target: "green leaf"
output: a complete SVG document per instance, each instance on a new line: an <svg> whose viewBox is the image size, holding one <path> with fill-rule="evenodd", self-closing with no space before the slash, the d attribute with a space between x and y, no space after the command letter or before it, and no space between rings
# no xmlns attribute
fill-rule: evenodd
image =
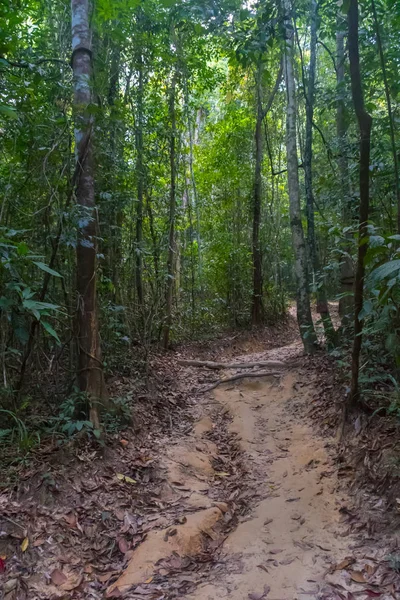
<svg viewBox="0 0 400 600"><path fill-rule="evenodd" d="M44 328L50 335L56 339L59 344L61 344L61 341L57 333L49 322L45 321L41 321L42 324Z"/></svg>
<svg viewBox="0 0 400 600"><path fill-rule="evenodd" d="M368 282L373 285L377 283L390 276L392 276L396 273L397 276L400 272L400 259L396 259L398 260L393 260L383 264L373 270L368 279Z"/></svg>
<svg viewBox="0 0 400 600"><path fill-rule="evenodd" d="M53 310L57 311L59 307L56 305L29 299L23 301L23 307L27 310L31 311L39 321L42 313L47 314L47 310Z"/></svg>
<svg viewBox="0 0 400 600"><path fill-rule="evenodd" d="M52 269L44 263L42 262L37 261L33 261L33 265L34 264L39 268L44 271L54 276L59 277L63 277L58 272Z"/></svg>
<svg viewBox="0 0 400 600"><path fill-rule="evenodd" d="M28 245L24 242L20 242L17 246L17 252L19 256L25 256L28 254L29 250Z"/></svg>
<svg viewBox="0 0 400 600"><path fill-rule="evenodd" d="M365 301L364 301L362 309L359 314L358 317L358 318L360 321L364 319L364 318L372 313L373 309L373 305L371 301L367 300Z"/></svg>
<svg viewBox="0 0 400 600"><path fill-rule="evenodd" d="M17 119L18 117L18 115L15 109L15 108L5 105L1 105L0 103L0 113L2 113L7 116L13 119Z"/></svg>

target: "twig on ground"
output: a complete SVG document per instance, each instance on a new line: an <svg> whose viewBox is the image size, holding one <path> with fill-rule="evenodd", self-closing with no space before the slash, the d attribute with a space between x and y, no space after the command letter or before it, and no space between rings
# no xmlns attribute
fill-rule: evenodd
<svg viewBox="0 0 400 600"><path fill-rule="evenodd" d="M180 360L177 362L181 365L186 366L203 367L211 369L237 369L257 367L265 367L284 368L287 366L284 362L278 361L259 361L244 363L226 363L210 361L188 360Z"/></svg>
<svg viewBox="0 0 400 600"><path fill-rule="evenodd" d="M268 376L279 377L283 374L279 372L267 371L257 371L259 372L241 373L237 374L230 377L218 380L208 387L202 390L198 390L201 392L207 392L212 390L218 386L222 384L234 381L241 379L252 377L264 377Z"/></svg>

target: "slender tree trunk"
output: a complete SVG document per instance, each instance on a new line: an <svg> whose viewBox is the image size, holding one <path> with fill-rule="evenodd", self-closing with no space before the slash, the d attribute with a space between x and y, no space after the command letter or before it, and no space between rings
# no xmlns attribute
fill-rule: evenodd
<svg viewBox="0 0 400 600"><path fill-rule="evenodd" d="M295 271L297 290L297 318L305 352L310 353L315 351L317 341L311 314L308 284L307 256L301 216L296 133L296 99L293 57L294 48L293 39L294 33L291 16L291 7L290 0L284 0L285 16L285 61L284 66L287 97L286 137L288 181L290 221L295 262Z"/></svg>
<svg viewBox="0 0 400 600"><path fill-rule="evenodd" d="M314 201L312 174L312 152L313 130L313 122L315 91L315 80L317 36L318 5L316 0L311 0L311 20L310 59L307 90L305 90L306 100L306 127L305 136L304 159L305 182L307 217L307 237L312 267L317 284L316 289L317 307L317 311L320 315L322 320L327 341L332 344L335 340L335 332L330 315L327 300L325 284L321 270L315 230ZM322 281L318 281L319 277L322 277Z"/></svg>
<svg viewBox="0 0 400 600"><path fill-rule="evenodd" d="M111 42L111 58L108 95L108 102L110 109L110 158L109 171L111 179L109 183L111 189L118 184L113 178L113 174L120 155L120 147L118 143L119 136L118 113L116 102L118 100L119 88L120 58L121 52L120 48L115 42ZM109 275L113 285L113 299L116 303L120 297L119 289L120 283L120 266L122 263L122 244L121 236L123 217L123 213L119 201L115 200L111 209L111 217L108 230L107 241L103 240L102 245L107 259Z"/></svg>
<svg viewBox="0 0 400 600"><path fill-rule="evenodd" d="M169 217L168 257L167 262L166 302L166 317L164 326L163 341L163 346L166 350L169 345L169 338L172 321L172 311L173 303L175 251L175 229L176 207L176 121L175 100L176 74L174 73L172 77L169 102L169 116L171 125L170 138L170 194Z"/></svg>
<svg viewBox="0 0 400 600"><path fill-rule="evenodd" d="M262 257L259 237L260 227L262 195L262 170L263 148L262 142L263 100L262 78L263 72L263 65L260 59L257 67L256 78L256 102L257 108L255 134L255 169L254 180L253 213L252 250L253 274L253 290L251 316L253 326L262 324L264 311L263 304Z"/></svg>
<svg viewBox="0 0 400 600"><path fill-rule="evenodd" d="M138 56L138 80L137 103L136 149L137 154L136 165L137 189L136 233L136 249L135 264L136 284L137 297L140 308L143 304L143 292L142 269L142 250L143 228L143 204L144 182L143 159L143 57L140 49Z"/></svg>
<svg viewBox="0 0 400 600"><path fill-rule="evenodd" d="M396 140L393 113L387 76L385 59L380 32L379 23L376 10L375 1L371 0L371 2L376 31L377 41L384 84L388 112L393 159L394 164L395 184L395 189L397 204L397 232L400 233L400 190L399 171L398 158L396 148Z"/></svg>
<svg viewBox="0 0 400 600"><path fill-rule="evenodd" d="M80 390L89 396L89 416L95 428L99 428L99 404L105 399L106 394L100 345L96 299L96 255L97 213L95 204L94 183L93 146L92 140L93 130L91 114L89 110L92 99L91 87L92 71L92 59L91 36L89 21L89 0L71 0L72 22L72 64L74 80L74 101L75 141L77 161L80 169L76 185L76 199L85 223L78 231L77 254L77 281L78 303L77 317L78 351L78 380Z"/></svg>
<svg viewBox="0 0 400 600"><path fill-rule="evenodd" d="M344 99L345 73L345 58L344 43L345 33L341 24L342 18L340 15L337 20L336 48L337 60L336 72L337 80L337 93L338 97L337 106L336 124L338 143L338 162L342 200L342 223L344 227L350 226L353 221L353 216L351 206L349 172L347 156L347 129L348 129ZM341 297L339 303L339 312L342 328L347 328L352 321L354 306L354 267L352 257L352 235L350 231L344 235L347 239L343 249L343 254L340 260L340 287Z"/></svg>
<svg viewBox="0 0 400 600"><path fill-rule="evenodd" d="M359 220L358 256L355 285L354 310L354 337L352 353L352 372L349 404L357 403L359 399L359 362L362 342L363 320L358 318L363 306L363 293L365 270L365 261L368 245L369 189L370 142L372 123L372 119L365 109L359 58L358 31L358 0L350 0L348 15L348 39L351 83L353 102L358 122L360 138L359 181L360 197Z"/></svg>

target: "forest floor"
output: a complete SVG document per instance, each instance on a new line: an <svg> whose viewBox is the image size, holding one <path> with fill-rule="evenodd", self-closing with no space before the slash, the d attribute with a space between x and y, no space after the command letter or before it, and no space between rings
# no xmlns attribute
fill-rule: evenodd
<svg viewBox="0 0 400 600"><path fill-rule="evenodd" d="M348 600L378 597L384 600L400 598L400 556L398 548L399 510L387 490L367 485L367 477L352 449L339 441L336 435L341 414L336 399L343 399L344 387L333 376L331 361L322 353L311 359L304 357L293 319L257 335L239 334L212 342L182 346L172 354L153 358L154 378L134 404L134 426L112 435L105 449L81 438L60 449L46 444L28 461L18 465L17 477L8 482L0 496L0 547L2 596L8 600L129 598L207 600L227 599L234 600ZM233 362L283 361L284 367L276 375L246 378L218 386L212 391L205 391L216 379L236 374L236 369L218 371L179 364L181 358ZM363 425L358 417L355 421L358 449L375 444L362 437ZM129 378L116 384L129 390ZM361 463L370 455L365 449Z"/></svg>

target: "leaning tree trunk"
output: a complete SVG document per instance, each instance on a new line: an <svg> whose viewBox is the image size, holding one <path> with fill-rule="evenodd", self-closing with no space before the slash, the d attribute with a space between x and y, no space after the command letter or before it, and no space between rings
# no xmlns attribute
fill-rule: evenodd
<svg viewBox="0 0 400 600"><path fill-rule="evenodd" d="M91 87L92 73L92 59L91 36L89 21L89 0L71 0L72 20L72 65L74 81L74 100L75 142L77 162L79 169L75 192L78 206L83 219L83 226L79 228L77 244L77 285L78 299L77 322L78 356L78 380L80 390L88 395L89 403L89 416L95 428L99 428L99 406L106 396L103 368L101 354L96 301L96 263L97 213L95 205L94 181L93 146L92 142L93 128L90 106L92 99Z"/></svg>
<svg viewBox="0 0 400 600"><path fill-rule="evenodd" d="M338 99L337 104L336 124L338 143L338 162L342 203L342 223L344 227L350 227L353 221L353 217L351 205L349 172L347 156L347 130L346 111L344 99L345 73L345 58L344 43L345 33L342 28L341 21L342 17L340 15L337 20L338 30L336 36L336 43L337 65L336 70ZM354 306L354 268L352 256L352 237L351 230L345 234L346 241L343 248L343 253L340 260L340 288L341 296L339 302L339 314L341 318L341 325L343 329L346 329L352 321Z"/></svg>
<svg viewBox="0 0 400 600"><path fill-rule="evenodd" d="M175 240L176 197L176 121L175 100L176 74L173 73L170 91L169 106L169 114L171 127L170 136L170 193L169 216L168 256L167 264L166 301L166 316L163 335L163 346L166 350L169 345L169 338L172 321L173 293L175 276L174 273L176 245Z"/></svg>
<svg viewBox="0 0 400 600"><path fill-rule="evenodd" d="M295 262L295 271L297 290L297 319L305 351L310 354L315 350L317 341L311 314L308 284L307 256L301 216L296 133L296 99L293 57L294 48L293 39L294 32L291 20L291 9L290 0L285 0L284 4L285 12L285 59L284 63L287 98L286 136L288 182L289 198L290 221Z"/></svg>
<svg viewBox="0 0 400 600"><path fill-rule="evenodd" d="M314 199L312 175L312 152L313 130L313 121L315 90L316 53L317 41L317 29L318 7L316 0L311 0L311 23L310 56L309 73L307 91L305 89L306 99L306 124L304 158L305 183L307 216L307 222L308 226L307 233L311 262L314 273L314 278L318 277L321 273L319 255L316 238L315 227L314 207L315 203ZM330 315L328 305L324 279L317 283L316 291L317 305L317 311L321 317L327 342L332 344L335 340L335 332Z"/></svg>
<svg viewBox="0 0 400 600"><path fill-rule="evenodd" d="M372 123L372 118L365 109L359 58L358 29L358 0L350 0L348 15L348 40L352 97L358 122L360 138L359 183L360 193L358 255L355 284L354 309L354 336L352 353L351 384L349 403L354 405L359 399L359 364L362 342L363 320L359 318L363 305L363 291L365 271L365 259L368 247L369 188L370 143Z"/></svg>
<svg viewBox="0 0 400 600"><path fill-rule="evenodd" d="M262 141L262 124L263 118L262 95L262 79L263 67L261 59L257 67L256 80L256 98L257 106L255 136L255 167L254 184L253 207L252 255L253 269L253 290L251 316L253 326L263 323L263 293L262 270L262 257L259 237L260 229L261 208L262 196L262 156L263 152Z"/></svg>

